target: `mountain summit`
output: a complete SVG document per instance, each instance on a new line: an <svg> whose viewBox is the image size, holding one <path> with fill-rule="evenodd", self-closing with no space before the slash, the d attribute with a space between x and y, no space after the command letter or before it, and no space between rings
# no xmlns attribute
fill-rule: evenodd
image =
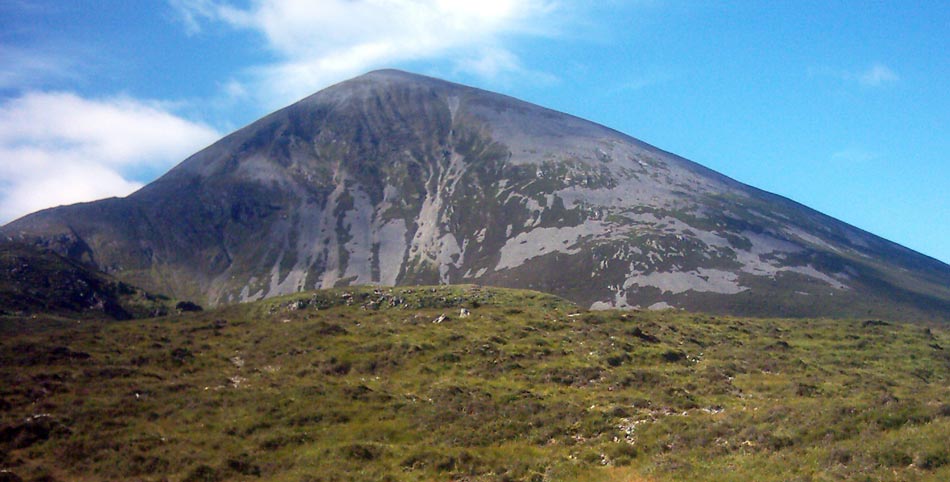
<svg viewBox="0 0 950 482"><path fill-rule="evenodd" d="M190 157L161 178L128 197L50 209L29 215L0 228L2 235L50 248L152 291L217 304L245 301L308 289L357 284L387 285L473 283L549 291L590 307L679 308L746 315L791 316L882 316L950 320L950 266L778 196L755 189L606 127L494 93L399 71L384 69L338 84L263 118Z"/></svg>

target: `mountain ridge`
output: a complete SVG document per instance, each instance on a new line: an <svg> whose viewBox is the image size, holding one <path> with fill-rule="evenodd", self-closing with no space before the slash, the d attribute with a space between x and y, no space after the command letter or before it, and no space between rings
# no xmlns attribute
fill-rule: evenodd
<svg viewBox="0 0 950 482"><path fill-rule="evenodd" d="M820 213L787 198L762 191L605 126L499 94L401 71L381 70L337 84L251 123L185 160L162 177L128 197L42 211L3 226L2 234L47 246L149 290L219 304L349 284L477 283L548 291L591 307L673 307L738 315L833 316L893 315L907 318L932 317L950 322L950 269L948 265Z"/></svg>

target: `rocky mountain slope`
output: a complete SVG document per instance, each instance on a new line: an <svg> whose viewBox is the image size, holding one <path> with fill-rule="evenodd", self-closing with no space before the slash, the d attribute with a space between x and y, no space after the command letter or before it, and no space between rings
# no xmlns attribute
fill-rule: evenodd
<svg viewBox="0 0 950 482"><path fill-rule="evenodd" d="M72 319L87 318L122 320L137 317L158 316L166 313L173 304L169 299L152 295L51 251L33 246L0 240L0 317L58 316Z"/></svg>
<svg viewBox="0 0 950 482"><path fill-rule="evenodd" d="M50 248L152 291L218 304L253 300L308 289L356 284L396 285L466 283L529 288L555 293L589 308L678 308L747 315L885 316L950 321L950 266L836 220L787 199L752 188L611 129L501 95L399 71L377 71L333 86L249 125L200 152L131 196L46 210L7 224L0 233Z"/></svg>

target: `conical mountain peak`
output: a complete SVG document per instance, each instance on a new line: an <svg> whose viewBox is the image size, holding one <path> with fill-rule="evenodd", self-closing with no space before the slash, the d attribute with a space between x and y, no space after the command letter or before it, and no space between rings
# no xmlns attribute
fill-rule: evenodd
<svg viewBox="0 0 950 482"><path fill-rule="evenodd" d="M359 76L330 86L288 107L290 109L298 109L311 108L318 105L334 105L354 101L376 100L387 97L397 91L411 90L416 91L425 91L432 95L443 96L460 95L465 94L494 96L500 99L504 96L464 85L450 82L441 79L394 69L383 69L369 72ZM508 98L512 101L518 101Z"/></svg>
<svg viewBox="0 0 950 482"><path fill-rule="evenodd" d="M309 289L354 284L370 285L475 283L549 291L590 307L682 308L721 313L778 316L881 316L926 317L950 321L950 267L778 196L762 192L603 126L498 94L396 70L380 70L336 84L233 133L183 162L165 176L129 197L43 211L5 226L1 234L54 247L149 290L220 305Z"/></svg>
<svg viewBox="0 0 950 482"><path fill-rule="evenodd" d="M373 70L350 80L353 81L386 82L410 82L414 83L427 82L434 82L447 84L451 83L436 78L392 68Z"/></svg>

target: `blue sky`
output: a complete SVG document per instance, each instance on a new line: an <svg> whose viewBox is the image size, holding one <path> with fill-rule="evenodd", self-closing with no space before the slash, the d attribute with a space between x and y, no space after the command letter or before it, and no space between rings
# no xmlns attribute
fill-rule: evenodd
<svg viewBox="0 0 950 482"><path fill-rule="evenodd" d="M780 194L945 262L950 262L950 10L945 2L804 1L784 2L485 0L477 2L442 0L230 0L104 1L6 0L0 4L0 223L47 206L130 193L222 135L323 87L377 68L400 68L501 92L604 124L762 189Z"/></svg>

